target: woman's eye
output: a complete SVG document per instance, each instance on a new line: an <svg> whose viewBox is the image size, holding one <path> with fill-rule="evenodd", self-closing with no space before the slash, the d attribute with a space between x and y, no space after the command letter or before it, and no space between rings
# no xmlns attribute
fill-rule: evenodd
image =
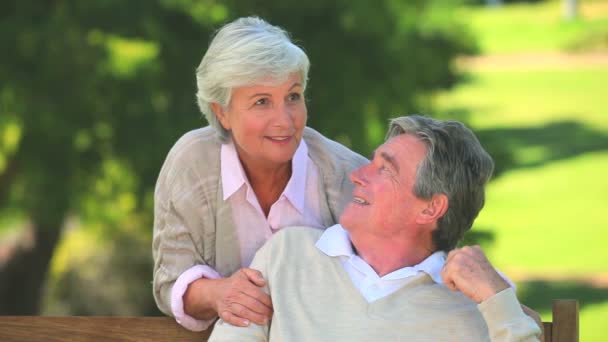
<svg viewBox="0 0 608 342"><path fill-rule="evenodd" d="M268 103L268 99L264 98L262 98L258 100L253 104L256 105L266 105Z"/></svg>
<svg viewBox="0 0 608 342"><path fill-rule="evenodd" d="M301 99L301 94L299 93L292 93L288 96L288 100L294 102L292 101L297 101Z"/></svg>

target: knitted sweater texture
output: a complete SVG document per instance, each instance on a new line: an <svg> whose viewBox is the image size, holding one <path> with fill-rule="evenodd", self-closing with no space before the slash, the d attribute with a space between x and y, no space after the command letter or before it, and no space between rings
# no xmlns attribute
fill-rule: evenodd
<svg viewBox="0 0 608 342"><path fill-rule="evenodd" d="M209 341L470 341L537 341L540 330L533 320L524 314L512 290L505 290L479 305L459 292L452 291L434 281L424 273L417 275L404 287L392 294L370 303L365 300L353 284L337 258L329 257L314 246L323 231L302 227L291 227L276 234L256 254L252 267L261 271L269 284L266 289L271 295L275 313L270 324L265 326L251 325L246 328L234 327L219 320Z"/></svg>

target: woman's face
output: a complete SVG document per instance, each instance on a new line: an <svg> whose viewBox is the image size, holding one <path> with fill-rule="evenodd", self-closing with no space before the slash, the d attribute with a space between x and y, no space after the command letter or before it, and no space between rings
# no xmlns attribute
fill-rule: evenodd
<svg viewBox="0 0 608 342"><path fill-rule="evenodd" d="M257 85L234 88L228 108L224 109L214 103L212 106L220 122L225 129L230 131L241 161L248 168L266 168L278 166L285 163L290 162L301 140L303 129L306 123L307 113L304 99L303 88L300 77L297 73L292 73L284 83L273 85Z"/></svg>

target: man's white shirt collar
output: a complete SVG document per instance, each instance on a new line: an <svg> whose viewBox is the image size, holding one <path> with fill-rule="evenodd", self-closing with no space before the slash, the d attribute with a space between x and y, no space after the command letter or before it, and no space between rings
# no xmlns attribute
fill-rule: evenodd
<svg viewBox="0 0 608 342"><path fill-rule="evenodd" d="M325 231L316 243L317 248L330 257L344 257L350 259L357 258L364 262L364 260L355 254L348 233L339 223L325 230ZM405 267L392 272L380 278L385 280L398 279L403 279L418 274L418 272L426 272L437 284L443 284L440 274L445 263L446 253L441 251L437 251L418 264L410 267Z"/></svg>

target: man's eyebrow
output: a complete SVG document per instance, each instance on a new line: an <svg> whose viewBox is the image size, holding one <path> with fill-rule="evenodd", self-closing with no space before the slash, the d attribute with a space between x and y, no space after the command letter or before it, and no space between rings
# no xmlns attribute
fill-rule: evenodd
<svg viewBox="0 0 608 342"><path fill-rule="evenodd" d="M390 164L393 169L399 173L399 167L397 162L394 157L386 152L385 153L384 151L380 153L380 155L384 160Z"/></svg>

